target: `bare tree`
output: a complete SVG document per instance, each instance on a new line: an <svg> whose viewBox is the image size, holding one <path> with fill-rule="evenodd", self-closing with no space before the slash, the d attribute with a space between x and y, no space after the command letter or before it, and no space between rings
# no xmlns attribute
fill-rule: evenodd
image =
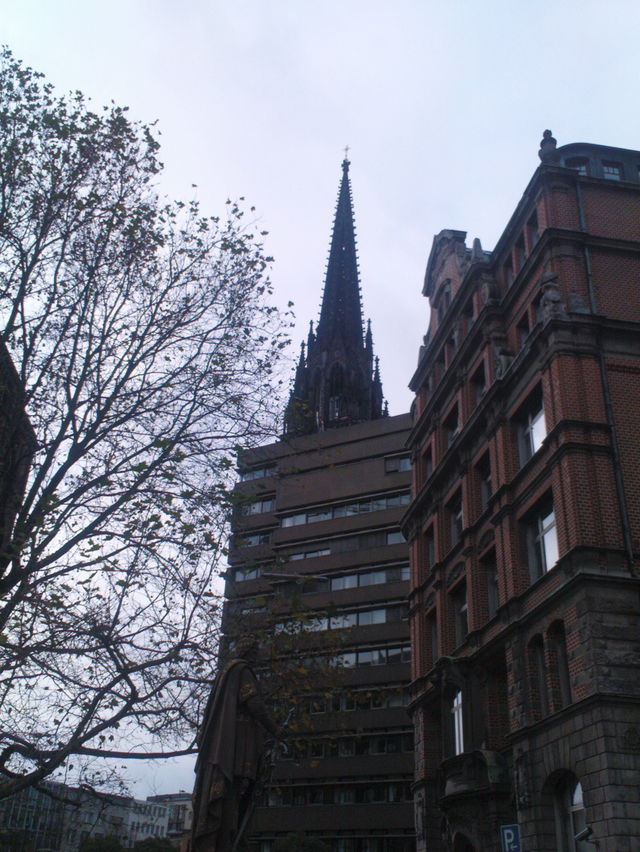
<svg viewBox="0 0 640 852"><path fill-rule="evenodd" d="M237 446L273 433L272 413L278 398L276 364L286 341L286 319L271 305L261 234L243 224L241 208L228 201L225 218L202 217L196 203L164 203L157 198L158 146L149 128L130 122L124 110L114 106L92 113L80 92L60 98L39 74L17 62L6 49L0 58L0 333L10 350L25 389L27 410L38 440L32 471L8 546L0 554L0 768L0 797L38 782L77 756L186 753L191 749L198 701L213 674L218 634L217 602L211 583L224 548L228 475Z"/></svg>

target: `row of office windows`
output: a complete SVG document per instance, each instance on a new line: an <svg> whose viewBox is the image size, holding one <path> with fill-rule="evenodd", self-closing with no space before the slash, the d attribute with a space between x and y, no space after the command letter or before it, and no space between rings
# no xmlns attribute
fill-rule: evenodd
<svg viewBox="0 0 640 852"><path fill-rule="evenodd" d="M396 688L366 689L340 692L331 696L314 696L310 698L307 707L307 711L314 715L337 712L352 712L394 708L407 706L409 702L409 694L407 690L401 687Z"/></svg>
<svg viewBox="0 0 640 852"><path fill-rule="evenodd" d="M413 733L409 731L395 733L386 733L364 734L357 736L308 739L296 741L289 743L287 753L283 756L283 760L327 759L337 757L351 757L408 753L413 751Z"/></svg>
<svg viewBox="0 0 640 852"><path fill-rule="evenodd" d="M239 481L243 482L256 480L275 475L277 472L277 465L273 463L250 469L239 472ZM404 454L384 457L384 468L386 473L397 472L403 472L411 470L411 461L409 455Z"/></svg>
<svg viewBox="0 0 640 852"><path fill-rule="evenodd" d="M317 805L343 805L408 802L413 800L409 782L403 781L383 781L379 782L367 781L359 783L278 786L270 788L266 793L264 803L267 807L283 807Z"/></svg>
<svg viewBox="0 0 640 852"><path fill-rule="evenodd" d="M282 527L288 527L306 524L387 509L408 504L410 500L410 492L403 492L399 494L374 496L332 506L326 506L315 509L311 509L304 512L287 515L282 518Z"/></svg>
<svg viewBox="0 0 640 852"><path fill-rule="evenodd" d="M243 471L240 472L239 477L240 481L250 481L263 478L274 475L277 471L277 464L270 464L264 466Z"/></svg>
<svg viewBox="0 0 640 852"><path fill-rule="evenodd" d="M404 543L405 539L400 530L381 530L354 536L347 536L327 541L325 547L317 548L313 550L282 554L282 558L290 561L294 561L350 551L388 546ZM384 580L382 576L382 568L374 571L366 571L362 574L342 575L349 578L358 577L357 583L352 579L342 581L339 577L335 577L336 585L331 585L332 590L342 588L351 588L357 585L369 585L381 582L390 582L399 579L408 579L408 566L401 566L400 568L386 569ZM246 567L233 569L234 578L236 582L257 579L265 572L275 570L273 565L253 565ZM316 581L316 587L305 587L305 591L319 591L328 586L321 586L321 581ZM400 577L393 572L400 571ZM363 575L370 574L369 578Z"/></svg>
<svg viewBox="0 0 640 852"><path fill-rule="evenodd" d="M348 651L335 656L330 660L334 665L347 668L396 664L409 663L411 659L411 649L410 645L401 645L403 646L381 647L370 649L354 651Z"/></svg>
<svg viewBox="0 0 640 852"><path fill-rule="evenodd" d="M408 610L407 603L398 605L353 611L342 611L327 615L320 615L306 616L301 620L293 622L282 622L276 625L275 629L280 632L289 628L294 625L308 631L317 631L336 630L359 626L367 626L386 623L399 623L407 620Z"/></svg>

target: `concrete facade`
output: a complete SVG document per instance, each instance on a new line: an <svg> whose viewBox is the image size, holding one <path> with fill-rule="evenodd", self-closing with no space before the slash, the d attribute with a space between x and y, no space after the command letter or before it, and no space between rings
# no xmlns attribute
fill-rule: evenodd
<svg viewBox="0 0 640 852"><path fill-rule="evenodd" d="M521 850L576 852L630 852L637 847L640 828L638 769L640 758L640 593L637 562L640 549L640 453L637 432L640 392L640 152L586 144L558 145L547 131L540 148L541 163L493 252L485 252L477 241L467 248L464 232L445 230L434 239L423 291L431 304L431 320L412 385L416 395L412 443L416 495L405 519L412 566L410 606L413 652L412 712L416 731L416 808L419 850L502 850L502 827L520 835Z"/></svg>
<svg viewBox="0 0 640 852"><path fill-rule="evenodd" d="M407 711L410 649L406 607L408 588L408 549L398 527L409 500L410 474L405 443L411 426L408 414L300 436L241 454L238 512L226 590L228 601L224 624L227 635L255 631L266 646L280 641L287 623L294 625L284 664L272 655L265 667L281 673L271 693L280 721L291 706L289 754L278 762L251 827L254 849L271 852L278 837L294 832L322 840L331 852L411 852L414 848L412 799L413 736ZM304 670L292 689L281 681L295 678L298 661Z"/></svg>

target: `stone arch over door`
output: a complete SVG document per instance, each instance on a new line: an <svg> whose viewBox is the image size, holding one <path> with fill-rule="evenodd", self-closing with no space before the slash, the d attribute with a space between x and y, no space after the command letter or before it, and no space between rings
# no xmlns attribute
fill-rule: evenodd
<svg viewBox="0 0 640 852"><path fill-rule="evenodd" d="M454 835L452 847L452 852L480 852L477 848L467 836L460 832L458 832Z"/></svg>

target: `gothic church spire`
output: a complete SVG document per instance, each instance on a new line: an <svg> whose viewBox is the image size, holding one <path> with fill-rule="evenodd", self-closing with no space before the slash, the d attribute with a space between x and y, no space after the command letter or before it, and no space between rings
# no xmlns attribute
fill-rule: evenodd
<svg viewBox="0 0 640 852"><path fill-rule="evenodd" d="M349 176L349 159L342 162L342 174L337 203L319 321L314 334L312 324L307 341L306 359L303 351L296 373L294 385L285 415L285 434L307 434L331 428L380 418L385 412L377 360L375 370L370 322L364 337L353 209Z"/></svg>

